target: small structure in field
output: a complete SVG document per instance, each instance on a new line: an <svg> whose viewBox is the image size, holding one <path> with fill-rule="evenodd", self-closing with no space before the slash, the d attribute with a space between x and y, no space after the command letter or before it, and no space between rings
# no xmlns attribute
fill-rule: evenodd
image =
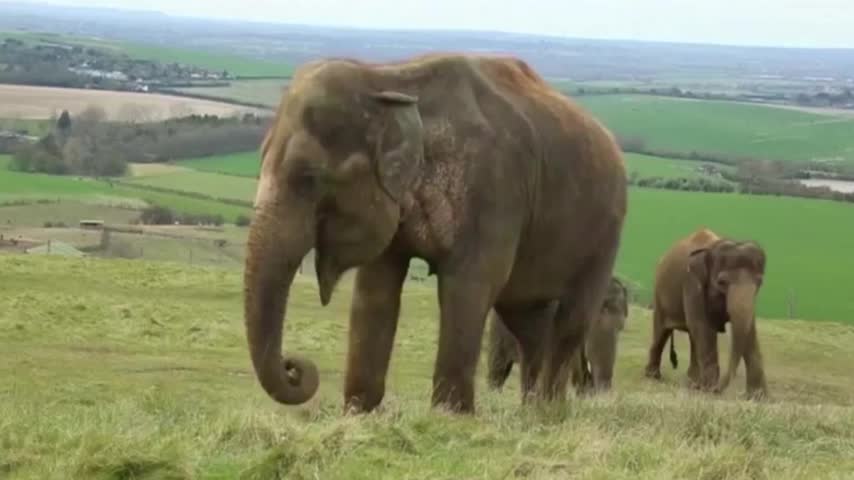
<svg viewBox="0 0 854 480"><path fill-rule="evenodd" d="M98 230L102 229L105 223L101 220L80 220L79 223L81 229Z"/></svg>

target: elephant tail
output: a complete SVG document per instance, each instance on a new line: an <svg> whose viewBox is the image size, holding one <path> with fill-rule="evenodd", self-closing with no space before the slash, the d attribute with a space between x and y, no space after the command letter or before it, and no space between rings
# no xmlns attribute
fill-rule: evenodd
<svg viewBox="0 0 854 480"><path fill-rule="evenodd" d="M678 359L674 344L675 341L674 338L675 337L672 329L669 334L670 336L670 352L669 357L673 368L676 369L678 365Z"/></svg>

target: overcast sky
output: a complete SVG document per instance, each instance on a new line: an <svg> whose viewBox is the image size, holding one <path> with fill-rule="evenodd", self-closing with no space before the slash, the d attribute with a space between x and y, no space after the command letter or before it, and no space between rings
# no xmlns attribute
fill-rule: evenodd
<svg viewBox="0 0 854 480"><path fill-rule="evenodd" d="M700 42L705 43L798 46L854 47L854 0L477 0L145 0L47 0L60 4L153 9L177 15L201 16L321 25L393 28L428 28L494 30L578 37Z"/></svg>

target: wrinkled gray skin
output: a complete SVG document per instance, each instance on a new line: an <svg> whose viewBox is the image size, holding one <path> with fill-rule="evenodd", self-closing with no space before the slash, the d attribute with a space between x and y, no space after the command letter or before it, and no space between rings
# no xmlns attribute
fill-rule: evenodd
<svg viewBox="0 0 854 480"><path fill-rule="evenodd" d="M327 305L344 271L357 267L351 311L343 403L347 412L369 412L381 403L399 315L401 291L411 258L423 258L438 278L439 335L431 404L462 413L474 413L474 380L487 313L494 307L522 343L524 378L544 377L543 387L535 393L532 382L522 391L558 401L568 379L567 366L601 305L619 246L627 205L627 177L620 149L609 130L538 76L527 64L515 58L466 55L431 55L391 64L373 65L343 59L316 61L297 69L262 147L262 162L247 250L244 281L244 313L250 358L261 387L274 399L289 406L304 403L315 395L320 377L313 361L282 352L283 325L290 285L304 256L314 247L321 304ZM549 324L538 320L551 301L565 299ZM539 347L544 329L550 327L548 355Z"/></svg>
<svg viewBox="0 0 854 480"><path fill-rule="evenodd" d="M623 331L628 314L628 291L622 281L614 276L610 282L600 313L588 330L584 348L576 351L572 363L572 383L579 393L606 391L611 389L616 358L619 333ZM501 389L512 370L513 365L520 358L516 339L503 323L500 316L493 312L487 346L488 352L488 370L487 375L488 385L494 389ZM554 304L550 311L554 313Z"/></svg>

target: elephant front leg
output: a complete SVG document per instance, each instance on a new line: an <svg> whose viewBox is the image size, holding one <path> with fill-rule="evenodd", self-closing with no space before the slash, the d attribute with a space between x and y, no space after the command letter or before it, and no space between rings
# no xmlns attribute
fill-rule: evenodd
<svg viewBox="0 0 854 480"><path fill-rule="evenodd" d="M667 340L672 333L671 329L664 328L663 321L663 316L659 308L655 306L653 314L653 329L652 342L649 349L648 356L648 361L645 370L645 377L656 379L661 379L661 373L660 369L661 357L666 344Z"/></svg>
<svg viewBox="0 0 854 480"><path fill-rule="evenodd" d="M747 349L745 356L746 384L747 396L752 399L766 399L768 396L768 391L767 382L764 371L763 360L758 340L757 331L755 324L749 333Z"/></svg>
<svg viewBox="0 0 854 480"><path fill-rule="evenodd" d="M695 388L699 388L701 383L700 378L700 370L697 355L697 349L693 337L689 335L690 362L687 374L689 385Z"/></svg>
<svg viewBox="0 0 854 480"><path fill-rule="evenodd" d="M434 371L432 401L433 406L442 406L455 413L474 413L474 385L475 373L480 352L486 316L493 303L496 290L495 285L476 277L458 275L440 275L439 284L440 322L438 351Z"/></svg>
<svg viewBox="0 0 854 480"><path fill-rule="evenodd" d="M400 310L400 297L408 266L408 260L385 255L372 263L359 268L356 277L350 315L350 327L344 395L345 411L354 413L369 412L379 405L384 395L386 378Z"/></svg>

